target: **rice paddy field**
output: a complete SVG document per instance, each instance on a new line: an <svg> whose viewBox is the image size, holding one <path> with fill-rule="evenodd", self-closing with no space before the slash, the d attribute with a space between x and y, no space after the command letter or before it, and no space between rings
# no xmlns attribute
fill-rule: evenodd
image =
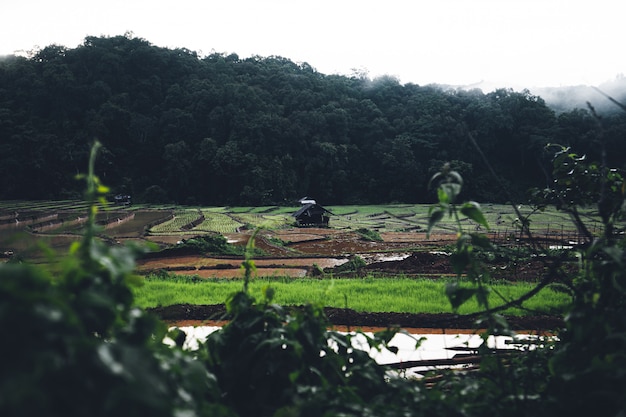
<svg viewBox="0 0 626 417"><path fill-rule="evenodd" d="M143 213L151 212L156 219L163 217L164 221L158 222L149 216L143 217L132 223L134 230L127 226L128 234L165 235L182 235L208 233L234 233L244 228L251 229L259 227L270 230L291 228L294 224L293 214L298 206L285 207L273 206L251 207L192 207L165 205L137 205L120 207L111 205L100 209L101 218L113 217L125 212ZM430 205L393 204L389 205L347 206L325 206L331 212L330 227L335 230L345 230L365 228L382 232L423 232L427 229ZM52 215L61 220L79 216L86 216L87 206L85 202L70 200L54 201L0 201L0 234L4 235L37 224L37 220ZM538 211L529 206L517 206L521 215L530 220L531 230L541 234L573 232L575 228L566 213L554 210ZM515 232L520 221L512 206L495 204L483 204L481 208L490 227L489 231L502 233ZM454 232L457 226L453 220L445 217L437 228L438 232ZM599 226L596 213L591 209L582 212L592 231ZM479 228L468 220L464 220L461 225L471 231ZM60 224L47 230L49 234L66 231Z"/></svg>
<svg viewBox="0 0 626 417"><path fill-rule="evenodd" d="M264 287L270 286L276 290L275 302L292 305L313 302L328 306L375 312L438 313L452 311L443 290L451 275L434 269L434 262L421 263L409 274L404 274L401 262L413 253L444 253L456 238L457 224L447 217L428 236L427 231L430 205L396 204L360 206L325 206L330 213L329 228L295 228L293 214L299 206L227 207L198 207L135 204L131 206L111 205L99 208L100 238L113 244L135 241L154 242L161 248L169 248L195 236L222 235L235 245L245 245L253 229L260 229L256 242L261 251L256 260L258 265L250 290L260 298ZM156 257L138 262L137 273L146 277L145 285L134 290L138 306L152 307L176 304L206 304L223 303L228 295L242 288L240 265L242 258L217 256L206 253L183 257ZM43 254L36 249L42 243L61 253L81 235L88 207L81 201L64 200L60 201L1 201L0 209L0 262L17 257L38 262ZM529 222L534 235L567 243L577 239L577 231L567 214L553 210L539 211L531 207L485 204L481 207L490 229L481 228L469 220L462 220L460 226L466 231L484 233L494 240L514 240L519 233L519 214ZM510 277L494 284L490 302L495 306L528 291L541 277L527 272L521 280L516 269L510 268ZM524 305L527 310L509 310L506 314L558 313L570 301L567 294L547 288ZM390 269L373 269L362 276L336 278L332 269L350 261L354 255L364 259L369 266L399 264L392 275ZM582 213L592 233L599 233L599 222L594 211L590 208ZM380 241L367 241L357 232L363 228L381 235ZM459 313L471 312L477 307L469 303ZM439 264L448 263L444 258Z"/></svg>

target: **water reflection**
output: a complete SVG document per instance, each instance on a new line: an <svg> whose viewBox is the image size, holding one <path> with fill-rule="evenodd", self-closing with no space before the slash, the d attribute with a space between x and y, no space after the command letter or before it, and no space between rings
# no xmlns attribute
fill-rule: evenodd
<svg viewBox="0 0 626 417"><path fill-rule="evenodd" d="M353 347L363 350L369 350L370 356L380 364L388 364L411 361L417 361L437 359L451 359L462 350L468 348L478 348L482 342L482 338L477 334L458 333L444 334L420 334L419 333L397 333L389 344L398 348L397 355L387 350L379 351L369 348L363 335L357 335L353 339ZM184 345L184 349L194 349L198 347L198 341L204 341L210 333L221 328L217 326L183 326L178 327L188 335ZM537 336L526 334L517 335L515 342L511 337L500 336L496 337L490 336L487 340L488 346L493 349L519 349L521 345L514 343L519 341L536 340ZM408 374L416 374L429 368L422 367L420 368L412 368ZM173 344L172 340L166 340L166 343ZM415 346L420 339L421 341L417 347Z"/></svg>

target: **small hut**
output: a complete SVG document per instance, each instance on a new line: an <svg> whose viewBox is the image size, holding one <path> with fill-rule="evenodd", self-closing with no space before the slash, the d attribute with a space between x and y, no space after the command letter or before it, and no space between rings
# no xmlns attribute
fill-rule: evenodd
<svg viewBox="0 0 626 417"><path fill-rule="evenodd" d="M131 197L132 196L128 195L119 194L114 197L114 203L117 205L131 205Z"/></svg>
<svg viewBox="0 0 626 417"><path fill-rule="evenodd" d="M316 201L307 197L305 197L299 200L301 206L299 210L291 215L296 218L296 225L299 227L328 227L329 217L333 213L316 203Z"/></svg>

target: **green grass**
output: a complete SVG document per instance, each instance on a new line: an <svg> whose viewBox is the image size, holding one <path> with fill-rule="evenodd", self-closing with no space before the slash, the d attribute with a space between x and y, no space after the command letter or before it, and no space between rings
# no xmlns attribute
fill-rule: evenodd
<svg viewBox="0 0 626 417"><path fill-rule="evenodd" d="M445 280L396 278L330 279L259 278L252 279L249 287L252 294L260 300L263 287L270 286L276 290L274 301L282 305L299 305L309 303L316 303L331 307L346 307L359 311L380 312L431 313L453 312L445 295ZM243 283L242 279L197 279L186 277L169 276L165 278L150 277L146 279L144 286L134 289L137 305L144 308L177 304L222 304L230 294L242 289ZM571 299L565 294L546 288L523 305L527 308L553 314L561 312ZM535 284L530 283L508 284L504 283L492 285L495 290L509 299L518 297L531 290ZM466 314L478 311L477 303L469 302L460 307L459 313ZM489 300L492 306L502 305L502 301L493 292ZM518 309L509 309L505 314L520 315L528 313Z"/></svg>

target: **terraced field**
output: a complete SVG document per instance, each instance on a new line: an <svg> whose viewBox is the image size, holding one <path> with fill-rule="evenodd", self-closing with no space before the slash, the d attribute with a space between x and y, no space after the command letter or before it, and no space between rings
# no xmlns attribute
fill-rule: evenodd
<svg viewBox="0 0 626 417"><path fill-rule="evenodd" d="M218 233L225 236L233 243L244 245L252 229L262 228L258 239L269 255L293 258L297 256L344 256L377 252L413 251L425 246L433 246L433 242L453 240L456 226L452 220L445 218L429 238L426 234L430 205L395 204L370 206L330 206L326 208L332 213L328 229L295 228L292 215L299 207L182 207L137 205L100 207L99 220L110 224L101 232L100 237L122 242L126 239L153 241L163 247L197 235ZM82 232L81 219L86 219L87 205L82 201L63 200L59 201L0 201L0 253L7 257L33 246L38 241L50 242L54 248L64 248ZM532 229L536 236L544 239L565 242L576 239L576 233L565 214L558 212L533 212L531 207L521 206L517 208L523 216L530 216ZM517 215L510 206L487 204L482 209L490 226L490 230L480 230L495 240L516 242L519 236ZM384 240L378 243L366 242L352 233L360 229L366 229L378 232ZM470 232L480 229L470 221L462 221L460 225ZM593 211L585 213L593 230ZM19 235L21 239L13 239Z"/></svg>

